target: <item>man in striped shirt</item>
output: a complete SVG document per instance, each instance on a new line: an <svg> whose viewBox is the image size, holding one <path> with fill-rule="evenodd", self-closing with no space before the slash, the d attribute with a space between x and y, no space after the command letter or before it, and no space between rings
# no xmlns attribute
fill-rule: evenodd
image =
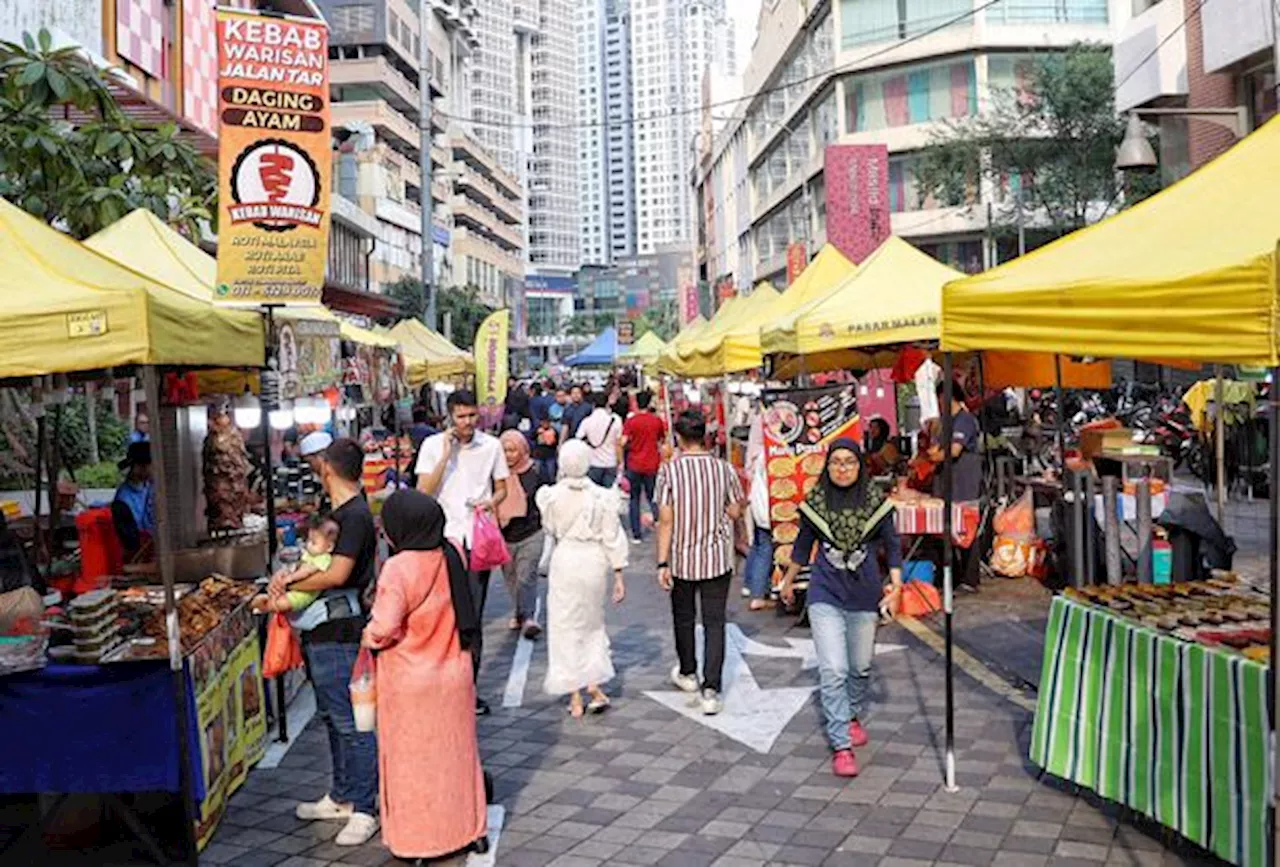
<svg viewBox="0 0 1280 867"><path fill-rule="evenodd" d="M705 450L706 421L698 411L685 411L674 425L682 454L659 469L656 482L656 497L659 508L658 539L658 581L670 593L678 664L671 674L671 681L683 691L699 692L695 644L696 608L699 598L705 634L705 651L700 700L704 714L717 714L722 706L720 695L725 649L726 606L734 563L734 523L741 516L745 498L735 470L727 463Z"/></svg>

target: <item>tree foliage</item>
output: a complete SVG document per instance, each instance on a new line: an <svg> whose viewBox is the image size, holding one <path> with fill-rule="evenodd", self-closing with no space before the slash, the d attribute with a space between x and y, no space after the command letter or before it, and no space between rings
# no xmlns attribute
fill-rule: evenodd
<svg viewBox="0 0 1280 867"><path fill-rule="evenodd" d="M36 37L24 32L22 43L0 42L0 195L46 222L57 225L82 239L138 208L145 208L196 239L200 220L212 221L212 208L216 195L216 175L210 163L177 137L177 128L172 122L153 129L133 123L114 100L101 73L77 47L53 48L50 32L42 29ZM67 117L91 118L76 126Z"/></svg>
<svg viewBox="0 0 1280 867"><path fill-rule="evenodd" d="M445 335L453 344L463 349L473 348L476 333L481 323L494 310L480 301L479 289L473 286L437 288L437 319L439 330L443 333L447 312L450 325L450 333ZM422 319L426 309L426 301L421 280L407 276L387 286L387 294L399 301L402 318Z"/></svg>
<svg viewBox="0 0 1280 867"><path fill-rule="evenodd" d="M1150 178L1123 180L1114 168L1115 152L1125 134L1125 121L1115 111L1113 66L1109 48L1080 43L1064 51L1037 55L1030 61L1024 88L995 89L989 109L972 116L948 121L921 153L915 172L920 193L946 205L975 200L972 192L978 180L986 180L999 192L991 214L996 224L1008 227L1017 222L1016 189L1021 184L1025 222L1055 238L1102 218L1121 204L1129 205L1155 190Z"/></svg>

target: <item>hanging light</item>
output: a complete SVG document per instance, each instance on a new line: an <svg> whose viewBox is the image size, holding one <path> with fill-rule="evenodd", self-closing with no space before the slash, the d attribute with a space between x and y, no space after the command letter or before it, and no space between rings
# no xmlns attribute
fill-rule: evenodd
<svg viewBox="0 0 1280 867"><path fill-rule="evenodd" d="M271 410L268 415L270 427L275 430L286 430L293 426L294 422L294 411L292 401L283 401L279 409Z"/></svg>
<svg viewBox="0 0 1280 867"><path fill-rule="evenodd" d="M1146 135L1143 123L1136 112L1130 112L1125 136L1117 150L1115 168L1122 171L1131 170L1149 170L1158 167L1157 157Z"/></svg>
<svg viewBox="0 0 1280 867"><path fill-rule="evenodd" d="M236 426L242 429L251 430L261 425L262 411L259 401L251 392L246 389L245 393L236 399L233 409L233 416Z"/></svg>

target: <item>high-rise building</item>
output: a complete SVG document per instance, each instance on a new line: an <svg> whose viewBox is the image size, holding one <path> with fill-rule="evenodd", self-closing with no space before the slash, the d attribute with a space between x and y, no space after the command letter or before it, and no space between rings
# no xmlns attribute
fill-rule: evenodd
<svg viewBox="0 0 1280 867"><path fill-rule="evenodd" d="M581 256L584 264L605 264L636 253L635 169L632 130L629 121L632 111L632 81L630 31L630 3L626 0L589 0L579 11L577 27L578 85L578 166L581 212Z"/></svg>
<svg viewBox="0 0 1280 867"><path fill-rule="evenodd" d="M632 126L635 178L637 253L652 253L658 245L688 241L691 237L691 201L689 195L689 177L694 163L695 137L700 128L699 109L706 72L730 79L738 73L733 22L726 14L725 0L635 0L631 10L630 32L631 40L632 104L636 120Z"/></svg>
<svg viewBox="0 0 1280 867"><path fill-rule="evenodd" d="M763 4L758 35L743 75L744 97L723 130L710 141L703 138L693 182L697 213L694 241L699 280L714 286L727 281L742 291L764 278L785 285L788 247L802 242L812 256L827 238L828 213L848 213L852 203L831 199L824 169L824 151L830 145L885 145L888 151L887 191L892 232L956 268L975 272L994 260L998 251L989 228L989 213L1009 213L1013 197L1009 186L984 181L954 200L940 201L922 192L914 175L921 151L949 121L976 116L1000 94L1015 93L1024 86L1037 53L1065 49L1078 42L1111 43L1131 14L1127 0L1076 0L1063 6L1032 0L1006 0L986 7L967 0L811 0L778 0Z"/></svg>

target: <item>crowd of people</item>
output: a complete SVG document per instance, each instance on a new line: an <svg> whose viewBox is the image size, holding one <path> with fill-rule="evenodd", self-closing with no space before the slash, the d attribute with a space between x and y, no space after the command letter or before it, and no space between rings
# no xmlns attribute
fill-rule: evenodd
<svg viewBox="0 0 1280 867"><path fill-rule="evenodd" d="M391 493L381 512L390 555L375 578L377 543L374 519L360 484L363 455L354 441L340 438L308 456L323 485L330 511L312 527L306 567L273 575L261 608L294 612L316 701L333 759L332 787L320 801L297 805L300 820L344 820L336 845L364 844L381 828L383 841L397 858L432 858L486 847L486 797L475 719L490 710L475 686L483 657L483 623L491 570L476 567L473 546L487 521L500 528L510 558L501 569L513 605L509 626L531 641L546 636L548 664L543 686L576 719L609 709L607 686L614 676L605 606L624 603L630 546L644 541L646 504L656 530L656 581L670 597L676 663L668 676L710 716L723 711L726 610L734 570L736 523L760 504L758 483L749 502L736 470L707 447L707 420L695 409L674 420L674 449L650 392L545 383L513 390L496 425L484 431L476 397L462 389L447 396L445 420L415 415L416 483ZM883 497L869 482L860 445L843 439L831 447L821 480L802 508L802 527L780 591L788 599L800 568L811 567L809 607L820 669L821 703L837 776L857 775L854 751L868 740L862 724L876 623L901 586L900 548ZM347 686L362 647L376 652L377 733L357 730ZM773 564L748 559L745 578L753 594L763 596ZM538 621L539 583L546 576L546 630ZM891 591L883 596L879 553L886 553ZM623 471L630 503L624 524L618 471ZM699 615L705 632L701 672L695 637ZM755 527L767 533L767 514Z"/></svg>

